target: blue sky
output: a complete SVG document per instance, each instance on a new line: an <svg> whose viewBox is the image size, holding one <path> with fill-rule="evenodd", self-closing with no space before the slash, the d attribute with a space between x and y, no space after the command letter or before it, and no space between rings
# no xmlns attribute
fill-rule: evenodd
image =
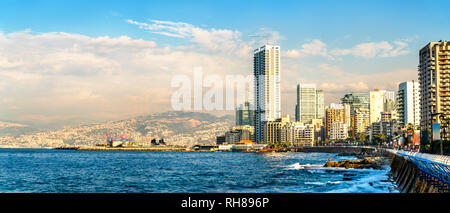
<svg viewBox="0 0 450 213"><path fill-rule="evenodd" d="M79 0L75 1L1 0L0 6L0 120L47 122L62 122L87 118L100 119L117 119L132 115L166 110L171 90L167 87L171 75L190 72L195 66L201 66L211 73L228 74L251 74L251 50L262 42L250 35L265 33L276 39L282 50L282 108L284 113L292 114L294 106L295 83L315 83L325 91L326 103L337 102L343 94L353 91L368 91L375 88L396 90L398 82L417 79L418 50L431 41L450 39L449 15L450 1L335 1L258 1L254 0L242 1L89 1ZM159 79L161 84L152 84L153 88L149 88L148 82L136 82L137 77L141 79ZM41 102L52 100L58 103L50 108ZM105 102L115 99L127 100L115 102L104 108ZM147 96L147 91L160 91L160 95ZM115 88L127 88L122 91Z"/></svg>
<svg viewBox="0 0 450 213"><path fill-rule="evenodd" d="M260 28L265 27L281 32L288 40L282 42L286 45L294 45L304 39L315 38L331 41L347 35L352 35L352 40L356 42L379 39L388 40L410 37L414 35L435 40L448 36L450 29L438 32L433 31L436 27L447 24L449 19L448 9L450 5L450 1L416 1L412 0L404 1L363 1L359 0L353 1L301 1L297 0L289 1L178 1L124 1L120 0L94 1L71 1L49 0L45 1L27 0L16 1L4 0L0 2L0 27L5 32L11 32L30 28L37 32L51 32L60 31L85 34L91 36L99 36L103 35L116 36L126 34L133 38L155 39L154 35L145 33L128 25L124 20L129 19L143 21L151 19L190 23L199 26L205 26L226 29L237 29L246 34L252 34ZM271 15L260 15L265 12Z"/></svg>

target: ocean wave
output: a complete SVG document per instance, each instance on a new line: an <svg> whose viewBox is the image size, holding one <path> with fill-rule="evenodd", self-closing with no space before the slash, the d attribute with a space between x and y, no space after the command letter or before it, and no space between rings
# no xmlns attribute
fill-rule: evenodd
<svg viewBox="0 0 450 213"><path fill-rule="evenodd" d="M329 181L325 182L306 182L303 184L312 185L327 185L327 184L329 185L338 184L342 182L343 181Z"/></svg>
<svg viewBox="0 0 450 213"><path fill-rule="evenodd" d="M361 176L361 178L355 180L345 181L345 187L328 191L328 193L385 193L394 192L396 191L391 189L396 187L393 183L387 183L382 181L388 179L387 172L386 170L372 170L369 174Z"/></svg>
<svg viewBox="0 0 450 213"><path fill-rule="evenodd" d="M305 164L295 163L287 166L287 170L296 170L311 169L315 169L320 168L324 165L320 164Z"/></svg>

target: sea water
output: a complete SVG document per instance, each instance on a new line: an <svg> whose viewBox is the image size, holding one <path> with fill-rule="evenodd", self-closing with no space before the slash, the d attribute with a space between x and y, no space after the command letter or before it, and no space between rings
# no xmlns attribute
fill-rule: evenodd
<svg viewBox="0 0 450 213"><path fill-rule="evenodd" d="M0 192L79 193L183 193L187 192L198 193L227 193L231 192L246 193L394 193L399 191L390 175L389 165L384 166L382 170L366 169L325 168L322 166L330 156L332 160L356 159L355 157L326 153L303 153L299 152L273 153L243 153L221 152L208 153L202 152L175 152L171 151L159 152L133 151L86 151L39 149L0 149Z"/></svg>

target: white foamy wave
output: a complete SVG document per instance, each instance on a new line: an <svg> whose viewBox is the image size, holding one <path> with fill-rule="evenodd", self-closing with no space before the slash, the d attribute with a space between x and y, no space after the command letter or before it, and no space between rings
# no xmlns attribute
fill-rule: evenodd
<svg viewBox="0 0 450 213"><path fill-rule="evenodd" d="M334 184L338 184L342 182L343 181L328 181L326 182L306 182L303 184L312 185L324 185L328 184L330 185Z"/></svg>
<svg viewBox="0 0 450 213"><path fill-rule="evenodd" d="M292 164L288 166L287 167L288 170L296 170L309 169L313 169L322 167L322 165L316 164L318 165L305 164L303 165L299 163L295 163L293 164Z"/></svg>
<svg viewBox="0 0 450 213"><path fill-rule="evenodd" d="M327 193L380 193L397 192L391 189L396 187L393 183L385 182L382 181L388 179L386 170L372 170L369 175L365 175L361 178L357 180L351 181L343 181L348 187L341 188L329 191Z"/></svg>
<svg viewBox="0 0 450 213"><path fill-rule="evenodd" d="M327 183L325 182L306 182L303 184L312 185L324 185Z"/></svg>

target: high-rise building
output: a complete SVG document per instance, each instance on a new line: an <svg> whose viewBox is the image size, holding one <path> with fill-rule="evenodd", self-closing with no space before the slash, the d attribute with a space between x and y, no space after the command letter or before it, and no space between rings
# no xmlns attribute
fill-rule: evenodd
<svg viewBox="0 0 450 213"><path fill-rule="evenodd" d="M356 109L360 108L364 108L369 109L369 94L367 93L348 93L350 94L346 94L341 100L341 103L344 104L349 104L350 108L350 114L353 115Z"/></svg>
<svg viewBox="0 0 450 213"><path fill-rule="evenodd" d="M296 117L296 121L304 123L310 123L314 119L324 119L324 95L323 90L316 90L316 84L297 84L297 95L296 114L295 112Z"/></svg>
<svg viewBox="0 0 450 213"><path fill-rule="evenodd" d="M385 95L384 91L382 91L375 89L377 90L371 91L370 91L369 95L369 99L370 105L369 103L370 117L370 123L376 122L381 120L381 112L385 111L384 110L384 100L385 102L384 93Z"/></svg>
<svg viewBox="0 0 450 213"><path fill-rule="evenodd" d="M255 141L259 143L264 140L264 123L268 121L273 121L281 117L280 85L280 46L265 45L254 50L254 87L255 93L254 97L255 103L255 117L254 121L255 129Z"/></svg>
<svg viewBox="0 0 450 213"><path fill-rule="evenodd" d="M348 104L330 104L330 106L326 110L325 116L325 120L327 136L331 139L331 128L333 124L339 122L345 125L346 125L346 130L350 125L350 108Z"/></svg>
<svg viewBox="0 0 450 213"><path fill-rule="evenodd" d="M421 119L420 124L423 130L425 130L431 127L432 123L440 123L438 112L447 117L450 115L450 92L449 88L450 70L450 42L446 41L440 41L438 42L431 42L419 51L419 71L420 105L421 105L420 112ZM442 140L450 140L449 134L440 136Z"/></svg>
<svg viewBox="0 0 450 213"><path fill-rule="evenodd" d="M397 107L396 106L396 99L395 92L393 91L381 90L383 93L384 101L383 108L383 112L390 112L395 111Z"/></svg>
<svg viewBox="0 0 450 213"><path fill-rule="evenodd" d="M363 133L367 133L367 131L370 126L369 113L369 109L364 107L360 107L362 108L356 108L353 115L352 116L352 137L358 136L358 135Z"/></svg>
<svg viewBox="0 0 450 213"><path fill-rule="evenodd" d="M351 117L350 125L349 127L351 132L351 136L354 137L359 134L362 133L366 132L367 128L370 125L369 120L369 93L350 93L345 95L344 96L341 100L342 105L343 104L348 104L350 107L350 119ZM365 119L366 113L367 111L367 122ZM357 116L356 114L357 110L358 112ZM354 120L357 119L359 120Z"/></svg>
<svg viewBox="0 0 450 213"><path fill-rule="evenodd" d="M249 101L245 101L244 104L243 104L236 108L236 126L238 126L249 125L254 126L254 112Z"/></svg>
<svg viewBox="0 0 450 213"><path fill-rule="evenodd" d="M324 94L323 90L316 90L316 115L315 119L323 119L325 117L324 102Z"/></svg>
<svg viewBox="0 0 450 213"><path fill-rule="evenodd" d="M419 100L420 102L419 83L412 81L408 82L404 82L399 84L399 88L397 97L397 101L398 107L397 109L399 120L400 125L403 126L407 124L412 124L415 126L420 126L420 107Z"/></svg>

